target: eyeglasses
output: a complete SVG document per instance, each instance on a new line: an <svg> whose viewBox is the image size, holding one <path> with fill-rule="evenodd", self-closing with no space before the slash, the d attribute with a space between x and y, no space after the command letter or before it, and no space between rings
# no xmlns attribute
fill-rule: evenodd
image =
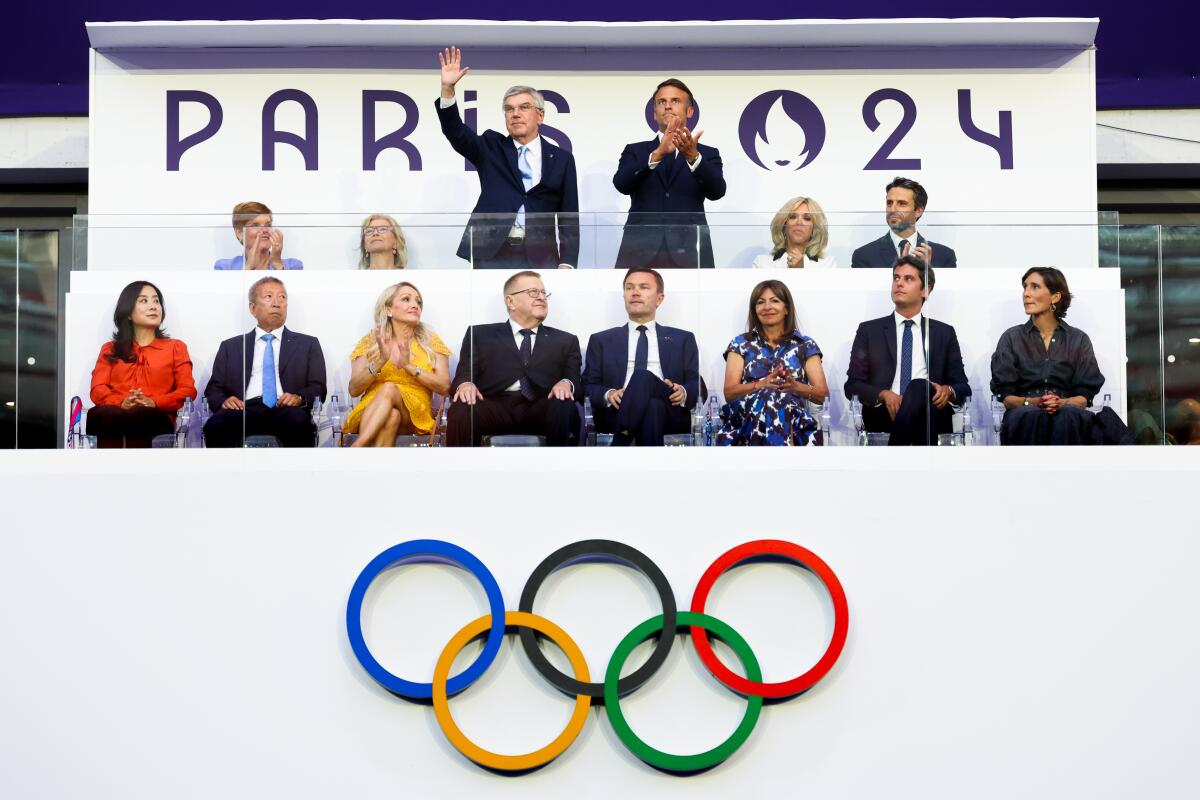
<svg viewBox="0 0 1200 800"><path fill-rule="evenodd" d="M268 229L272 228L272 223L262 223L248 222L244 227L248 229Z"/></svg>
<svg viewBox="0 0 1200 800"><path fill-rule="evenodd" d="M551 297L551 293L544 291L546 290L535 288L527 288L529 289L520 290L509 294L509 296L513 296L525 293L529 295L529 297L534 299L541 298L549 299Z"/></svg>
<svg viewBox="0 0 1200 800"><path fill-rule="evenodd" d="M386 225L384 226L376 226L364 228L362 232L366 235L377 233L383 234L384 233L389 233L393 230L392 226Z"/></svg>
<svg viewBox="0 0 1200 800"><path fill-rule="evenodd" d="M506 115L518 110L523 114L531 111L536 107L531 103L524 103L518 106L513 106L506 104L501 107L503 111Z"/></svg>

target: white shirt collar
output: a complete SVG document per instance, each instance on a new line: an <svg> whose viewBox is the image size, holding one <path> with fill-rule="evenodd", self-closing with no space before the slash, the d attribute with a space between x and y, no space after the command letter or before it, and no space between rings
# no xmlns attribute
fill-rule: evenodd
<svg viewBox="0 0 1200 800"><path fill-rule="evenodd" d="M903 330L903 323L910 318L905 317L897 311L894 311L893 314L895 326L901 331ZM923 326L923 313L920 311L910 319L915 323L914 327L918 330L921 330Z"/></svg>
<svg viewBox="0 0 1200 800"><path fill-rule="evenodd" d="M522 329L523 328L510 317L509 322L511 328L514 336L519 336ZM535 337L540 331L540 323L537 323L530 329Z"/></svg>
<svg viewBox="0 0 1200 800"><path fill-rule="evenodd" d="M644 323L639 323L632 320L629 320L627 324L630 331L636 331L639 325L645 325L647 329L648 334L656 332L656 321L652 320Z"/></svg>
<svg viewBox="0 0 1200 800"><path fill-rule="evenodd" d="M893 230L889 229L889 233L892 242L893 248L898 254L901 241L909 240L910 246L910 250L920 244L920 236L914 227L914 231L906 240L897 234Z"/></svg>
<svg viewBox="0 0 1200 800"><path fill-rule="evenodd" d="M256 326L255 331L255 336L256 340L261 340L262 336L268 334L273 334L276 338L276 340L281 340L282 336L282 330L284 326L280 326L280 327L271 331L264 330L260 326Z"/></svg>
<svg viewBox="0 0 1200 800"><path fill-rule="evenodd" d="M519 143L514 139L510 138L515 148L519 151L522 146L529 147L530 157L540 156L541 146L541 138L540 135L531 140L526 146Z"/></svg>

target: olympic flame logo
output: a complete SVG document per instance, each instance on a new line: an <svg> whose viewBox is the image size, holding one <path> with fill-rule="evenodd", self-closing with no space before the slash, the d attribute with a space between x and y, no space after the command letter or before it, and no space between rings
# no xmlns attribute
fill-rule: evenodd
<svg viewBox="0 0 1200 800"><path fill-rule="evenodd" d="M602 705L618 739L646 764L670 774L687 775L713 768L727 759L746 741L758 721L764 701L781 702L806 692L826 675L838 660L847 638L849 618L846 596L835 574L817 555L799 545L779 540L749 541L728 551L713 562L698 581L689 611L678 611L670 585L657 565L639 550L614 540L586 540L562 547L540 563L525 584L517 611L506 611L499 586L484 564L463 548L441 540L412 540L394 546L376 556L361 572L352 589L347 608L347 633L355 656L367 673L386 690L405 699L432 702L439 726L454 748L476 764L492 771L523 773L542 767L565 751L582 730L592 705ZM789 562L811 571L823 582L832 600L835 627L828 647L813 668L783 682L763 683L761 667L748 643L729 625L703 611L710 592L720 575L741 564L764 560ZM392 674L376 661L365 642L361 621L363 600L372 582L385 571L400 565L425 562L449 563L471 572L485 589L491 612L469 623L451 638L436 661L431 682L414 682ZM701 754L672 754L655 749L639 738L622 715L619 700L645 683L665 662L677 633L689 634L701 661L718 681L747 700L747 708L737 729L720 745ZM448 701L480 678L496 658L506 632L518 632L523 651L541 675L564 694L574 698L574 709L566 728L548 745L531 753L510 756L489 752L470 741L455 724ZM601 682L594 682L580 648L560 626L531 612L541 583L556 569L583 561L609 561L637 570L650 580L661 599L662 613L639 624L615 647ZM535 632L549 639L567 655L573 675L566 675L549 662L538 646ZM454 659L470 641L486 635L483 650L473 663L457 675L449 675ZM657 644L645 665L623 678L620 671L636 646L653 638ZM741 661L746 677L737 675L718 660L709 640L710 635L726 643Z"/></svg>

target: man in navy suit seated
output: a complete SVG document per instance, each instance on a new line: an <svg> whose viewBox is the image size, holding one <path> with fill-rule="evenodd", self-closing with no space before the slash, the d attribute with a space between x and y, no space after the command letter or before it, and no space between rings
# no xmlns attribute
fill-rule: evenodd
<svg viewBox="0 0 1200 800"><path fill-rule="evenodd" d="M509 434L544 435L550 447L577 444L580 424L579 411L575 398L580 389L580 350L577 336L542 324L547 316L549 296L538 273L524 270L511 276L502 289L509 318L505 322L470 326L464 335L459 361L451 387L453 402L448 413L447 445L452 446L480 445L485 436Z"/></svg>
<svg viewBox="0 0 1200 800"><path fill-rule="evenodd" d="M868 432L890 432L889 445L925 445L935 443L937 434L952 432L952 403L961 404L971 393L954 327L923 315L924 302L934 288L935 274L916 254L896 260L893 272L891 295L895 308L893 314L859 324L855 337L844 390L847 398L858 397L863 406L863 423Z"/></svg>
<svg viewBox="0 0 1200 800"><path fill-rule="evenodd" d="M891 268L898 258L915 254L927 265L937 268L953 268L957 266L955 252L947 246L931 242L920 235L916 229L916 224L923 214L928 202L927 191L916 181L902 177L897 177L886 187L886 218L890 232L879 239L857 248L852 255L851 268Z"/></svg>
<svg viewBox="0 0 1200 800"><path fill-rule="evenodd" d="M698 349L694 335L688 331L656 324L656 310L665 299L662 275L651 268L631 268L624 277L624 301L629 323L594 334L589 340L583 381L586 395L591 401L596 430L614 434L612 445L661 446L666 433L684 433L690 430L690 411L696 404L700 394Z"/></svg>
<svg viewBox="0 0 1200 800"><path fill-rule="evenodd" d="M616 268L659 267L710 268L714 266L712 246L704 210L704 200L717 200L725 195L726 187L719 150L698 143L703 131L692 134L686 123L695 113L692 93L682 81L672 78L659 84L653 98L654 117L659 128L657 137L648 141L629 144L623 150L613 182L618 191L631 197L631 205L616 262Z"/></svg>
<svg viewBox="0 0 1200 800"><path fill-rule="evenodd" d="M470 69L461 65L461 52L455 47L438 54L441 67L441 95L436 106L442 132L453 148L475 166L480 180L480 195L456 254L479 268L513 269L542 268L571 268L576 266L579 244L577 177L573 154L541 138L537 132L544 117L544 101L541 94L529 86L515 86L507 90L502 101L508 136L489 129L479 136L462 122L455 96L455 85Z"/></svg>
<svg viewBox="0 0 1200 800"><path fill-rule="evenodd" d="M289 300L284 285L278 278L269 276L256 281L249 290L249 310L258 323L254 331L222 341L215 358L211 376L205 390L205 397L214 415L203 427L207 447L241 447L247 435L274 435L284 447L311 447L314 443L314 429L308 407L315 398L326 398L326 368L321 346L316 338L285 328Z"/></svg>

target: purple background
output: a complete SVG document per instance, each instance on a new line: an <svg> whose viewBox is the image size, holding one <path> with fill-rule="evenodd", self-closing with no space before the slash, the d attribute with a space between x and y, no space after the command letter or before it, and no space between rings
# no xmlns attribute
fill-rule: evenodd
<svg viewBox="0 0 1200 800"><path fill-rule="evenodd" d="M804 9L789 13L785 3L756 1L733 6L699 5L685 9L624 0L614 0L601 4L577 4L565 11L562 4L536 0L521 4L519 14L505 13L511 4L462 0L453 5L423 0L391 5L377 2L297 0L265 10L242 1L212 0L190 5L136 0L109 0L87 4L74 0L57 3L17 0L0 13L0 115L87 114L87 37L83 22L188 19L245 19L250 15L271 19L378 18L433 19L453 17L465 19L515 19L633 21L645 19L728 19L719 9L737 10L743 19L798 18ZM1099 108L1200 106L1200 2L1191 0L1132 3L1127 0L1084 2L1013 0L1004 3L987 0L970 5L948 0L916 0L906 5L870 0L854 0L811 13L812 18L1099 17L1097 102Z"/></svg>

